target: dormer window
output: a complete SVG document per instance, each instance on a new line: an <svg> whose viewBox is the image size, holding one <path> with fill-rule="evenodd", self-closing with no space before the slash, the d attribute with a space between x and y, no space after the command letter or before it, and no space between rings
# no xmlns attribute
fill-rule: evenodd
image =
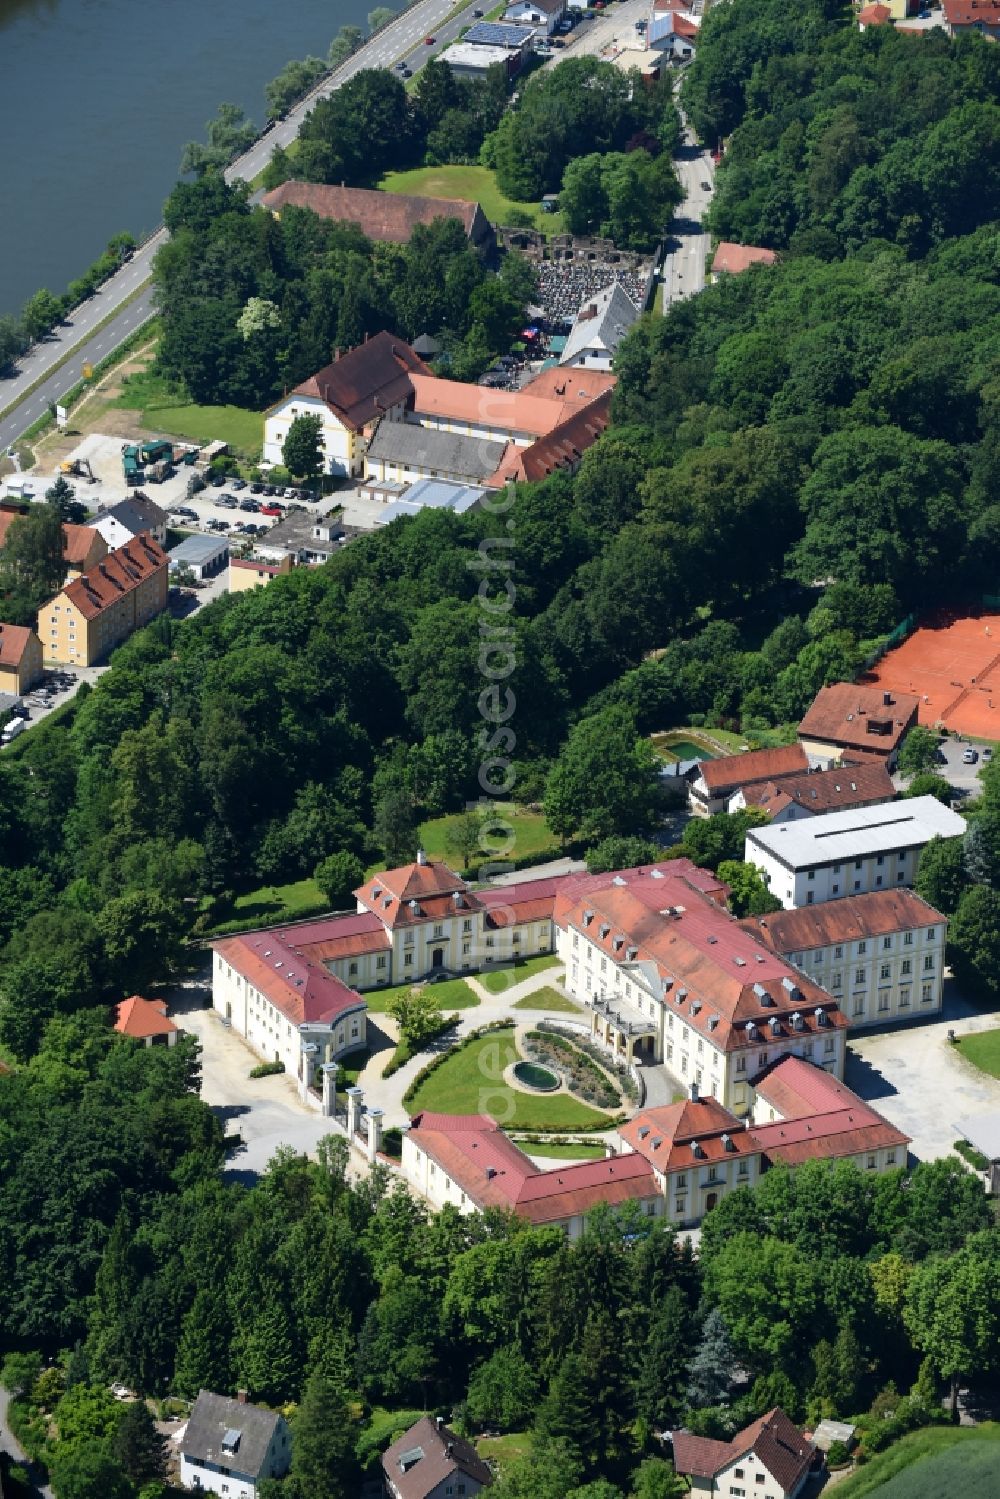
<svg viewBox="0 0 1000 1499"><path fill-rule="evenodd" d="M593 910L585 910L583 914L583 923L585 927L589 926L593 920L595 914Z"/></svg>
<svg viewBox="0 0 1000 1499"><path fill-rule="evenodd" d="M601 940L605 940L610 933L611 928L609 924L605 923L599 927L599 935Z"/></svg>

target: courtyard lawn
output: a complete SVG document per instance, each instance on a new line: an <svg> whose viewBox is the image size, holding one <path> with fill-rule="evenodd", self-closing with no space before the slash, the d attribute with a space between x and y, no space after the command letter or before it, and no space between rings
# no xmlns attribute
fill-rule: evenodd
<svg viewBox="0 0 1000 1499"><path fill-rule="evenodd" d="M996 1465L1000 1450L1000 1423L988 1422L972 1427L932 1426L907 1434L886 1450L872 1456L871 1460L835 1487L839 1499L935 1499L962 1493L965 1499L991 1499L996 1491Z"/></svg>
<svg viewBox="0 0 1000 1499"><path fill-rule="evenodd" d="M340 1060L339 1065L342 1077L337 1084L342 1087L350 1087L356 1085L360 1074L371 1058L372 1052L366 1048L349 1053Z"/></svg>
<svg viewBox="0 0 1000 1499"><path fill-rule="evenodd" d="M422 1083L408 1108L411 1114L426 1110L448 1114L488 1114L504 1126L532 1131L549 1129L572 1130L606 1125L610 1115L581 1103L566 1093L537 1096L512 1089L503 1080L504 1070L519 1057L513 1041L513 1029L503 1029L476 1037L455 1050Z"/></svg>
<svg viewBox="0 0 1000 1499"><path fill-rule="evenodd" d="M496 828L490 825L488 832L491 843L496 846L502 834L513 837L512 847L498 856L498 860L550 853L554 859L561 853L558 837L549 830L543 814L511 803L498 802L491 807L491 815L497 819ZM444 861L454 869L462 862L449 846L448 837L460 814L451 814L423 822L419 828L420 843L430 858ZM483 853L474 856L474 860L493 857L488 847ZM531 871L525 871L524 878L531 879Z"/></svg>
<svg viewBox="0 0 1000 1499"><path fill-rule="evenodd" d="M551 986L548 985L527 995L515 1003L512 1008L516 1010L547 1011L554 1011L580 1015L581 1008Z"/></svg>
<svg viewBox="0 0 1000 1499"><path fill-rule="evenodd" d="M964 1057L975 1066L995 1077L1000 1078L1000 1027L983 1032L966 1036L958 1042L959 1049Z"/></svg>
<svg viewBox="0 0 1000 1499"><path fill-rule="evenodd" d="M501 994L514 985L530 977L536 973L560 964L561 960L556 954L543 954L512 963L478 975L478 980L491 994Z"/></svg>
<svg viewBox="0 0 1000 1499"><path fill-rule="evenodd" d="M289 919L298 919L327 911L329 905L319 887L311 877L283 885L267 885L237 897L234 906L234 918L247 925L260 924Z"/></svg>
<svg viewBox="0 0 1000 1499"><path fill-rule="evenodd" d="M539 202L516 202L506 197L499 189L493 170L479 165L445 165L388 173L379 185L385 191L400 194L410 194L434 198L478 201L488 219L494 224L508 225L511 211L528 215L536 229L549 235L563 231L562 214L544 212Z"/></svg>
<svg viewBox="0 0 1000 1499"><path fill-rule="evenodd" d="M603 1159L605 1155L604 1145L600 1143L572 1144L540 1144L521 1141L514 1141L529 1156L548 1159L573 1160L582 1160Z"/></svg>
<svg viewBox="0 0 1000 1499"><path fill-rule="evenodd" d="M432 985L431 991L440 1003L442 1014L446 1015L453 1011L477 1006L481 1001L463 979L451 979ZM397 997L409 991L414 985L407 983L376 990L366 991L364 995L370 1013L387 1013L391 1002Z"/></svg>

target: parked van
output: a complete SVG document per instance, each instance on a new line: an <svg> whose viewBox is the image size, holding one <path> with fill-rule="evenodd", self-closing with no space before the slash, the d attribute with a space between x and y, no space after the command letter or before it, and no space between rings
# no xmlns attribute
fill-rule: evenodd
<svg viewBox="0 0 1000 1499"><path fill-rule="evenodd" d="M0 745L7 745L22 732L26 726L25 721L19 717L10 720L5 726L0 734Z"/></svg>

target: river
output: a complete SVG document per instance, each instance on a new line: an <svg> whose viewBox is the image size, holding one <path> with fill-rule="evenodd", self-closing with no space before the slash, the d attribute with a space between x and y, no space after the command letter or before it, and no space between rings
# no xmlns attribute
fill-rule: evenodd
<svg viewBox="0 0 1000 1499"><path fill-rule="evenodd" d="M112 234L127 229L140 238L159 224L163 201L174 183L184 142L205 137L205 126L222 100L238 102L258 124L264 120L263 86L292 58L325 54L342 24L364 25L377 0L0 0L0 314L17 311L41 285L58 292L100 254Z"/></svg>

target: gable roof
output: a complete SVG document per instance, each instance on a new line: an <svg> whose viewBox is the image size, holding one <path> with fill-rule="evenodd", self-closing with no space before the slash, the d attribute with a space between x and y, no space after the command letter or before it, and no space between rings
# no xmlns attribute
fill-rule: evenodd
<svg viewBox="0 0 1000 1499"><path fill-rule="evenodd" d="M108 554L104 559L65 585L62 591L63 596L78 609L85 619L94 619L168 564L167 554L146 531Z"/></svg>
<svg viewBox="0 0 1000 1499"><path fill-rule="evenodd" d="M919 700L915 695L892 692L880 687L839 682L820 689L799 725L798 738L870 751L887 756L896 748L912 724L916 722Z"/></svg>
<svg viewBox="0 0 1000 1499"><path fill-rule="evenodd" d="M578 311L559 362L565 366L587 349L598 348L613 354L629 329L639 316L639 310L619 282L615 281L582 304Z"/></svg>
<svg viewBox="0 0 1000 1499"><path fill-rule="evenodd" d="M68 566L79 566L87 561L95 544L99 547L107 545L102 537L89 525L80 525L64 522L62 526L64 558ZM0 511L0 550L5 545L8 532L13 523L24 518L20 512Z"/></svg>
<svg viewBox="0 0 1000 1499"><path fill-rule="evenodd" d="M749 1134L771 1161L793 1167L810 1160L831 1160L858 1155L883 1148L907 1148L911 1139L860 1099L851 1105L816 1114L753 1126Z"/></svg>
<svg viewBox="0 0 1000 1499"><path fill-rule="evenodd" d="M536 437L549 433L573 408L573 403L547 397L533 392L530 385L520 391L509 391L435 378L431 375L416 374L411 378L414 394L413 410L417 416L481 426L491 431L525 434Z"/></svg>
<svg viewBox="0 0 1000 1499"><path fill-rule="evenodd" d="M945 18L950 26L966 27L979 26L1000 26L1000 0L942 0L942 9Z"/></svg>
<svg viewBox="0 0 1000 1499"><path fill-rule="evenodd" d="M112 518L131 531L134 536L145 530L151 530L165 525L168 518L167 513L145 494L140 491L126 497L114 505L100 511L94 518L92 526L96 527L99 521L108 518Z"/></svg>
<svg viewBox="0 0 1000 1499"><path fill-rule="evenodd" d="M774 779L741 788L746 806L758 806L772 816L793 803L813 813L823 813L840 808L851 808L895 800L897 793L884 761L880 757L852 767L846 763L826 771L811 770L801 775L784 777L778 784Z"/></svg>
<svg viewBox="0 0 1000 1499"><path fill-rule="evenodd" d="M384 926L391 929L415 924L433 917L439 917L459 911L471 912L480 909L478 899L465 882L442 862L423 858L403 867L373 875L353 893L360 904L375 915Z"/></svg>
<svg viewBox="0 0 1000 1499"><path fill-rule="evenodd" d="M508 445L503 460L486 484L496 489L512 479L523 482L537 482L559 469L575 470L586 450L595 443L610 424L611 392L606 392L585 406L570 413L548 433L526 447L518 447L512 443Z"/></svg>
<svg viewBox="0 0 1000 1499"><path fill-rule="evenodd" d="M222 1465L253 1479L259 1475L278 1424L282 1419L277 1412L201 1389L194 1404L180 1446L183 1457L196 1463ZM223 1440L230 1433L239 1433L235 1451L223 1450Z"/></svg>
<svg viewBox="0 0 1000 1499"><path fill-rule="evenodd" d="M730 242L721 241L718 245L713 258L711 269L713 273L726 272L734 274L742 273L754 265L773 265L778 258L775 251L761 247L745 246Z"/></svg>
<svg viewBox="0 0 1000 1499"><path fill-rule="evenodd" d="M811 1118L819 1114L834 1113L846 1108L864 1108L863 1100L831 1073L802 1058L792 1055L786 1055L773 1061L754 1078L752 1085L756 1094L767 1102L783 1120Z"/></svg>
<svg viewBox="0 0 1000 1499"><path fill-rule="evenodd" d="M641 1110L633 1119L618 1128L619 1136L636 1152L649 1161L658 1172L665 1174L740 1156L759 1154L760 1148L747 1131L744 1123L711 1096L683 1100L668 1106Z"/></svg>
<svg viewBox="0 0 1000 1499"><path fill-rule="evenodd" d="M734 1462L752 1452L763 1464L786 1493L792 1491L801 1480L813 1460L815 1449L779 1406L775 1407L735 1436L730 1443L694 1435L686 1430L673 1431L672 1436L675 1469L680 1473L694 1477L713 1478Z"/></svg>
<svg viewBox="0 0 1000 1499"><path fill-rule="evenodd" d="M291 932L279 929L223 939L212 944L214 950L256 988L290 1021L297 1026L307 1023L330 1024L350 1011L365 1007L363 998L312 958L297 950L289 939Z"/></svg>
<svg viewBox="0 0 1000 1499"><path fill-rule="evenodd" d="M385 1451L382 1457L382 1468L394 1491L403 1499L423 1499L453 1474L464 1474L483 1487L492 1486L493 1474L477 1453L474 1447L445 1426L425 1416L415 1423Z"/></svg>
<svg viewBox="0 0 1000 1499"><path fill-rule="evenodd" d="M436 472L473 480L483 480L495 472L508 447L507 443L422 427L415 423L382 419L368 445L368 456L370 460L428 468Z"/></svg>
<svg viewBox="0 0 1000 1499"><path fill-rule="evenodd" d="M480 205L474 201L417 196L351 187L295 181L288 181L263 195L262 205L274 213L291 206L309 209L325 220L356 223L370 240L407 244L418 225L429 225L441 218L457 219L470 236Z"/></svg>
<svg viewBox="0 0 1000 1499"><path fill-rule="evenodd" d="M533 396L560 401L569 406L587 406L598 397L612 391L617 383L617 378L612 372L583 368L566 369L559 366L550 366L542 370L522 387L523 391Z"/></svg>
<svg viewBox="0 0 1000 1499"><path fill-rule="evenodd" d="M865 5L857 14L857 22L864 26L879 25L886 24L891 18L892 13L888 6L878 3Z"/></svg>
<svg viewBox="0 0 1000 1499"><path fill-rule="evenodd" d="M177 1026L167 1017L167 1006L163 1002L153 1001L137 996L133 996L117 1004L114 1028L116 1032L138 1039L159 1035L169 1035L177 1031Z"/></svg>
<svg viewBox="0 0 1000 1499"><path fill-rule="evenodd" d="M786 775L801 774L808 769L808 758L800 743L700 761L700 775L712 797L718 797L739 787L767 780L776 780Z"/></svg>
<svg viewBox="0 0 1000 1499"><path fill-rule="evenodd" d="M37 638L34 631L29 627L0 623L0 668L14 670L19 666L32 638Z"/></svg>
<svg viewBox="0 0 1000 1499"><path fill-rule="evenodd" d="M866 938L875 938L924 927L947 924L947 918L912 890L903 886L847 896L813 905L743 919L741 925L772 951L784 954L809 951Z"/></svg>
<svg viewBox="0 0 1000 1499"><path fill-rule="evenodd" d="M357 432L389 408L406 401L412 392L411 375L438 384L449 383L435 380L428 368L411 347L401 339L382 331L314 374L293 390L292 394L322 400L346 427Z"/></svg>

